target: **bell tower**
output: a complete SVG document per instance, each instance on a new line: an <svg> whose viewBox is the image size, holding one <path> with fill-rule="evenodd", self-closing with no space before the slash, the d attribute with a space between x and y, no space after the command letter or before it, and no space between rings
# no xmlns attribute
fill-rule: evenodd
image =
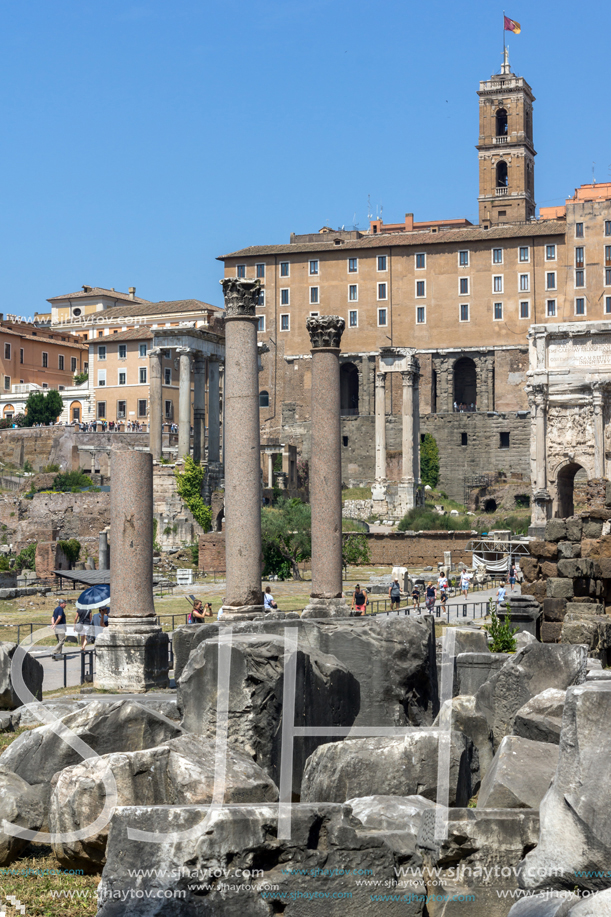
<svg viewBox="0 0 611 917"><path fill-rule="evenodd" d="M532 105L535 100L530 85L510 71L507 48L501 72L480 83L479 96L479 142L477 146L479 153L479 223L487 226L503 223L524 222L535 216L534 181L534 159Z"/></svg>

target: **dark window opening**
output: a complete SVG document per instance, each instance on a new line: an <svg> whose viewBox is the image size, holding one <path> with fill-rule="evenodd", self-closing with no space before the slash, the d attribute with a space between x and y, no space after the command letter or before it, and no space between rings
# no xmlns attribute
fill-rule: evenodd
<svg viewBox="0 0 611 917"><path fill-rule="evenodd" d="M359 412L359 384L357 367L352 363L348 362L341 365L340 370L340 407L342 415L356 416Z"/></svg>
<svg viewBox="0 0 611 917"><path fill-rule="evenodd" d="M454 400L458 409L475 408L477 403L477 388L476 369L474 361L470 358L465 357L458 360L454 367Z"/></svg>
<svg viewBox="0 0 611 917"><path fill-rule="evenodd" d="M269 407L269 393L266 391L261 391L259 395L259 407Z"/></svg>
<svg viewBox="0 0 611 917"><path fill-rule="evenodd" d="M468 445L468 435L466 432L462 432L461 435L461 445L466 446L464 445Z"/></svg>
<svg viewBox="0 0 611 917"><path fill-rule="evenodd" d="M437 410L437 372L433 369L431 379L431 412L436 414Z"/></svg>
<svg viewBox="0 0 611 917"><path fill-rule="evenodd" d="M526 494L515 494L515 503L517 507L522 508L530 508L530 495Z"/></svg>
<svg viewBox="0 0 611 917"><path fill-rule="evenodd" d="M348 445L349 440L348 436L342 436L342 442L344 447L347 447Z"/></svg>
<svg viewBox="0 0 611 917"><path fill-rule="evenodd" d="M492 498L489 498L484 501L484 512L489 513L494 513L497 509L497 504L496 500Z"/></svg>
<svg viewBox="0 0 611 917"><path fill-rule="evenodd" d="M496 188L504 187L508 187L508 172L507 163L502 160L497 163L496 170Z"/></svg>
<svg viewBox="0 0 611 917"><path fill-rule="evenodd" d="M496 136L506 136L508 132L508 122L507 111L503 108L496 111Z"/></svg>
<svg viewBox="0 0 611 917"><path fill-rule="evenodd" d="M506 449L510 448L510 432L500 432L500 439L499 448Z"/></svg>
<svg viewBox="0 0 611 917"><path fill-rule="evenodd" d="M420 441L422 444L425 440L425 436L426 434L421 433L420 436Z"/></svg>

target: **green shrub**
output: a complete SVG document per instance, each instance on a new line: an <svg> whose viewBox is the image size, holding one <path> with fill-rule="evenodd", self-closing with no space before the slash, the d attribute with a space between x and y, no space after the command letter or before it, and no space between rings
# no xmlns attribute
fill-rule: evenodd
<svg viewBox="0 0 611 917"><path fill-rule="evenodd" d="M212 519L211 508L205 503L201 495L202 487L205 475L205 467L194 462L192 456L186 456L184 462L183 470L177 467L174 472L177 483L178 494L186 505L205 533L211 529Z"/></svg>
<svg viewBox="0 0 611 917"><path fill-rule="evenodd" d="M10 562L8 558L4 555L0 555L0 572L8 572L10 569Z"/></svg>
<svg viewBox="0 0 611 917"><path fill-rule="evenodd" d="M436 441L431 434L426 433L423 438L420 444L420 454L421 480L424 485L428 485L432 488L436 488L439 478L439 453Z"/></svg>
<svg viewBox="0 0 611 917"><path fill-rule="evenodd" d="M32 543L22 550L15 559L15 564L14 564L16 572L20 573L25 569L35 570L35 556L37 543Z"/></svg>
<svg viewBox="0 0 611 917"><path fill-rule="evenodd" d="M400 520L398 527L398 531L428 531L433 530L450 531L469 530L475 528L475 521L472 517L447 515L441 516L426 506L413 508Z"/></svg>
<svg viewBox="0 0 611 917"><path fill-rule="evenodd" d="M59 541L58 545L65 555L71 565L77 562L80 556L81 546L80 542L77 539L73 538L72 539Z"/></svg>
<svg viewBox="0 0 611 917"><path fill-rule="evenodd" d="M51 463L42 468L42 473L55 473L60 472L60 464Z"/></svg>
<svg viewBox="0 0 611 917"><path fill-rule="evenodd" d="M77 470L58 474L53 481L53 491L60 492L79 492L82 488L93 487L92 479L81 471Z"/></svg>
<svg viewBox="0 0 611 917"><path fill-rule="evenodd" d="M514 636L518 631L518 627L512 629L508 612L502 624L496 613L494 600L491 596L488 603L488 614L491 619L491 623L483 626L492 637L492 644L490 648L492 653L512 653L516 651L517 646ZM510 611L510 604L506 603L507 612Z"/></svg>
<svg viewBox="0 0 611 917"><path fill-rule="evenodd" d="M200 543L196 542L187 546L191 553L191 561L194 566L198 566L199 562L199 544Z"/></svg>
<svg viewBox="0 0 611 917"><path fill-rule="evenodd" d="M27 473L32 473L34 472L34 468L30 461L26 460L24 463L23 467L23 471Z"/></svg>
<svg viewBox="0 0 611 917"><path fill-rule="evenodd" d="M80 372L82 373L75 374L73 380L73 385L79 385L83 383L88 381L88 372Z"/></svg>

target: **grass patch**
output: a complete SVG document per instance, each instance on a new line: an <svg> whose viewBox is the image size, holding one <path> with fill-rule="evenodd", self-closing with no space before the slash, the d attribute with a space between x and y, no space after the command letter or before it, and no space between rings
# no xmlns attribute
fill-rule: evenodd
<svg viewBox="0 0 611 917"><path fill-rule="evenodd" d="M29 845L23 856L7 867L7 874L0 873L0 896L14 895L24 906L27 917L95 917L97 910L97 889L100 879L101 872L90 875L72 875L61 866L54 857L50 847ZM64 894L65 897L54 897L55 893ZM70 898L70 892L76 893L74 898Z"/></svg>
<svg viewBox="0 0 611 917"><path fill-rule="evenodd" d="M372 497L371 488L367 486L360 487L347 488L342 490L342 502L349 500L371 500Z"/></svg>
<svg viewBox="0 0 611 917"><path fill-rule="evenodd" d="M366 532L367 530L365 524L356 520L342 518L342 532Z"/></svg>
<svg viewBox="0 0 611 917"><path fill-rule="evenodd" d="M28 726L26 727L19 727L12 732L4 732L0 733L0 754L5 751L12 742L21 734L34 728L33 726ZM0 879L1 877L1 871L0 873Z"/></svg>
<svg viewBox="0 0 611 917"><path fill-rule="evenodd" d="M424 507L416 507L408 512L401 520L398 526L398 531L429 531L433 530L454 531L476 529L476 522L473 516L441 516L429 507Z"/></svg>

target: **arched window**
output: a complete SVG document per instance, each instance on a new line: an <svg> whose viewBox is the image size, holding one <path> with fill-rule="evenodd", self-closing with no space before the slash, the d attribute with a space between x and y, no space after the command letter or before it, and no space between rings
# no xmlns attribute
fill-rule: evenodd
<svg viewBox="0 0 611 917"><path fill-rule="evenodd" d="M359 390L358 371L356 366L352 362L342 363L340 370L340 387L341 413L344 415L358 415L359 411Z"/></svg>
<svg viewBox="0 0 611 917"><path fill-rule="evenodd" d="M506 136L508 131L508 122L506 109L502 108L496 111L496 136Z"/></svg>
<svg viewBox="0 0 611 917"><path fill-rule="evenodd" d="M527 189L532 196L533 190L533 168L530 162L527 165Z"/></svg>
<svg viewBox="0 0 611 917"><path fill-rule="evenodd" d="M266 391L261 391L259 395L259 407L269 407L269 393Z"/></svg>
<svg viewBox="0 0 611 917"><path fill-rule="evenodd" d="M566 518L574 514L574 486L577 475L584 484L587 480L587 474L582 466L575 462L571 462L561 468L557 476L557 494L558 500L557 517L562 518Z"/></svg>
<svg viewBox="0 0 611 917"><path fill-rule="evenodd" d="M477 404L477 392L476 369L474 361L470 358L465 357L458 360L454 367L454 401L458 410L472 410L476 408Z"/></svg>
<svg viewBox="0 0 611 917"><path fill-rule="evenodd" d="M501 159L496 166L496 187L499 188L508 186L508 174L507 163Z"/></svg>

